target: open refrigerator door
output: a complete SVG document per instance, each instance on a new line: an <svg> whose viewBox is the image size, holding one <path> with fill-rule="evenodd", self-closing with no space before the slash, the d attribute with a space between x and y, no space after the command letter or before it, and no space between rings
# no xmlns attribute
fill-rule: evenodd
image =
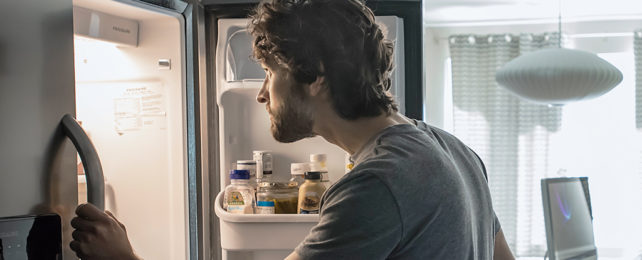
<svg viewBox="0 0 642 260"><path fill-rule="evenodd" d="M110 210L126 227L131 244L139 256L146 259L187 259L189 252L189 229L187 207L187 171L185 85L185 29L183 17L179 13L156 6L136 1L74 0L74 37L77 117L82 123L82 127L89 133L102 161L106 183L106 210ZM83 171L79 170L79 197L84 197Z"/></svg>
<svg viewBox="0 0 642 260"><path fill-rule="evenodd" d="M230 184L229 172L234 169L236 161L253 159L253 151L257 150L270 151L273 159L273 179L284 181L290 179L290 163L309 162L310 154L326 154L329 184L336 182L346 173L346 152L318 136L287 144L275 141L270 132L270 120L264 106L256 101L256 96L263 83L265 74L261 66L252 59L251 36L247 30L248 19L218 19L218 35L216 53L216 76L217 102L219 109L219 121L220 191L213 205L220 224L221 245L223 259L283 259L300 243L318 221L318 214L266 214L244 215L228 213L223 207L223 194L226 186ZM391 92L399 102L400 111L404 112L404 80L403 19L392 16L380 16L376 18L384 33L385 37L392 41L395 47L394 70L392 76Z"/></svg>

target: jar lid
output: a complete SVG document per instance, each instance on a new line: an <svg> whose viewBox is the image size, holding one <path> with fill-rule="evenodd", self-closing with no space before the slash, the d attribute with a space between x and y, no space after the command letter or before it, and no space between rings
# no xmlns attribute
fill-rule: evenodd
<svg viewBox="0 0 642 260"><path fill-rule="evenodd" d="M237 160L237 165L256 165L256 161L254 160Z"/></svg>
<svg viewBox="0 0 642 260"><path fill-rule="evenodd" d="M250 175L249 171L245 170L231 170L230 173L230 179L249 179Z"/></svg>
<svg viewBox="0 0 642 260"><path fill-rule="evenodd" d="M297 187L293 187L290 183L291 182L261 182L258 186L261 191L269 191L267 190L274 192L289 192L294 188L296 191Z"/></svg>
<svg viewBox="0 0 642 260"><path fill-rule="evenodd" d="M307 179L313 179L311 180L321 179L321 172L317 171L307 171L309 172L305 172L304 178Z"/></svg>
<svg viewBox="0 0 642 260"><path fill-rule="evenodd" d="M310 171L310 163L292 163L291 166L291 175L304 175L304 173Z"/></svg>
<svg viewBox="0 0 642 260"><path fill-rule="evenodd" d="M310 162L310 170L308 171L318 171L320 172L327 171L327 169L324 164L323 164L320 162Z"/></svg>
<svg viewBox="0 0 642 260"><path fill-rule="evenodd" d="M327 155L325 154L311 154L310 157L310 161L313 162L323 162L327 161Z"/></svg>
<svg viewBox="0 0 642 260"><path fill-rule="evenodd" d="M250 175L254 176L256 173L257 166L256 161L252 160L238 160L236 164L236 169L241 170L248 170L250 171Z"/></svg>

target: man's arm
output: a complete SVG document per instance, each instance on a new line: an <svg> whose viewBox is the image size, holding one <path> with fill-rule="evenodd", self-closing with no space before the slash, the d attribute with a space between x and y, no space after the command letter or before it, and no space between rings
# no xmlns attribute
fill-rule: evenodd
<svg viewBox="0 0 642 260"><path fill-rule="evenodd" d="M391 255L401 238L402 234L402 226L397 204L386 185L375 175L353 170L349 179L335 185L326 192L320 214L320 219L318 223L287 259L383 259Z"/></svg>
<svg viewBox="0 0 642 260"><path fill-rule="evenodd" d="M509 247L506 241L502 230L500 229L497 233L495 237L494 248L494 254L493 259L496 260L513 260L515 259L511 252Z"/></svg>

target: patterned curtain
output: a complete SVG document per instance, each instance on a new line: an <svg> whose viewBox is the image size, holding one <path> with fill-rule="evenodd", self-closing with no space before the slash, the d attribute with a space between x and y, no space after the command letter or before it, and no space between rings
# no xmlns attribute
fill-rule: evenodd
<svg viewBox="0 0 642 260"><path fill-rule="evenodd" d="M539 180L555 169L548 169L548 147L551 133L559 130L562 116L561 108L531 103L518 98L499 86L495 79L495 72L506 63L520 55L544 48L557 47L559 33L548 33L535 35L531 34L513 35L460 35L452 36L449 41L452 70L454 133L479 154L484 161L488 171L489 183L495 211L502 225L502 229L513 252L520 256L543 256L546 249L544 225Z"/></svg>

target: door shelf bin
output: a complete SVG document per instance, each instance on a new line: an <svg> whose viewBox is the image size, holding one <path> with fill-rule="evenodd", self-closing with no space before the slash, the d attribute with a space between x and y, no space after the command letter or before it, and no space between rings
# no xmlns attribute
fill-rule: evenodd
<svg viewBox="0 0 642 260"><path fill-rule="evenodd" d="M227 212L222 208L223 192L220 192L217 196L215 202L215 212L220 221L221 246L223 250L236 251L271 250L292 250L302 241L312 228L318 223L319 219L318 214L303 215L297 214L258 214L250 215L232 214Z"/></svg>

